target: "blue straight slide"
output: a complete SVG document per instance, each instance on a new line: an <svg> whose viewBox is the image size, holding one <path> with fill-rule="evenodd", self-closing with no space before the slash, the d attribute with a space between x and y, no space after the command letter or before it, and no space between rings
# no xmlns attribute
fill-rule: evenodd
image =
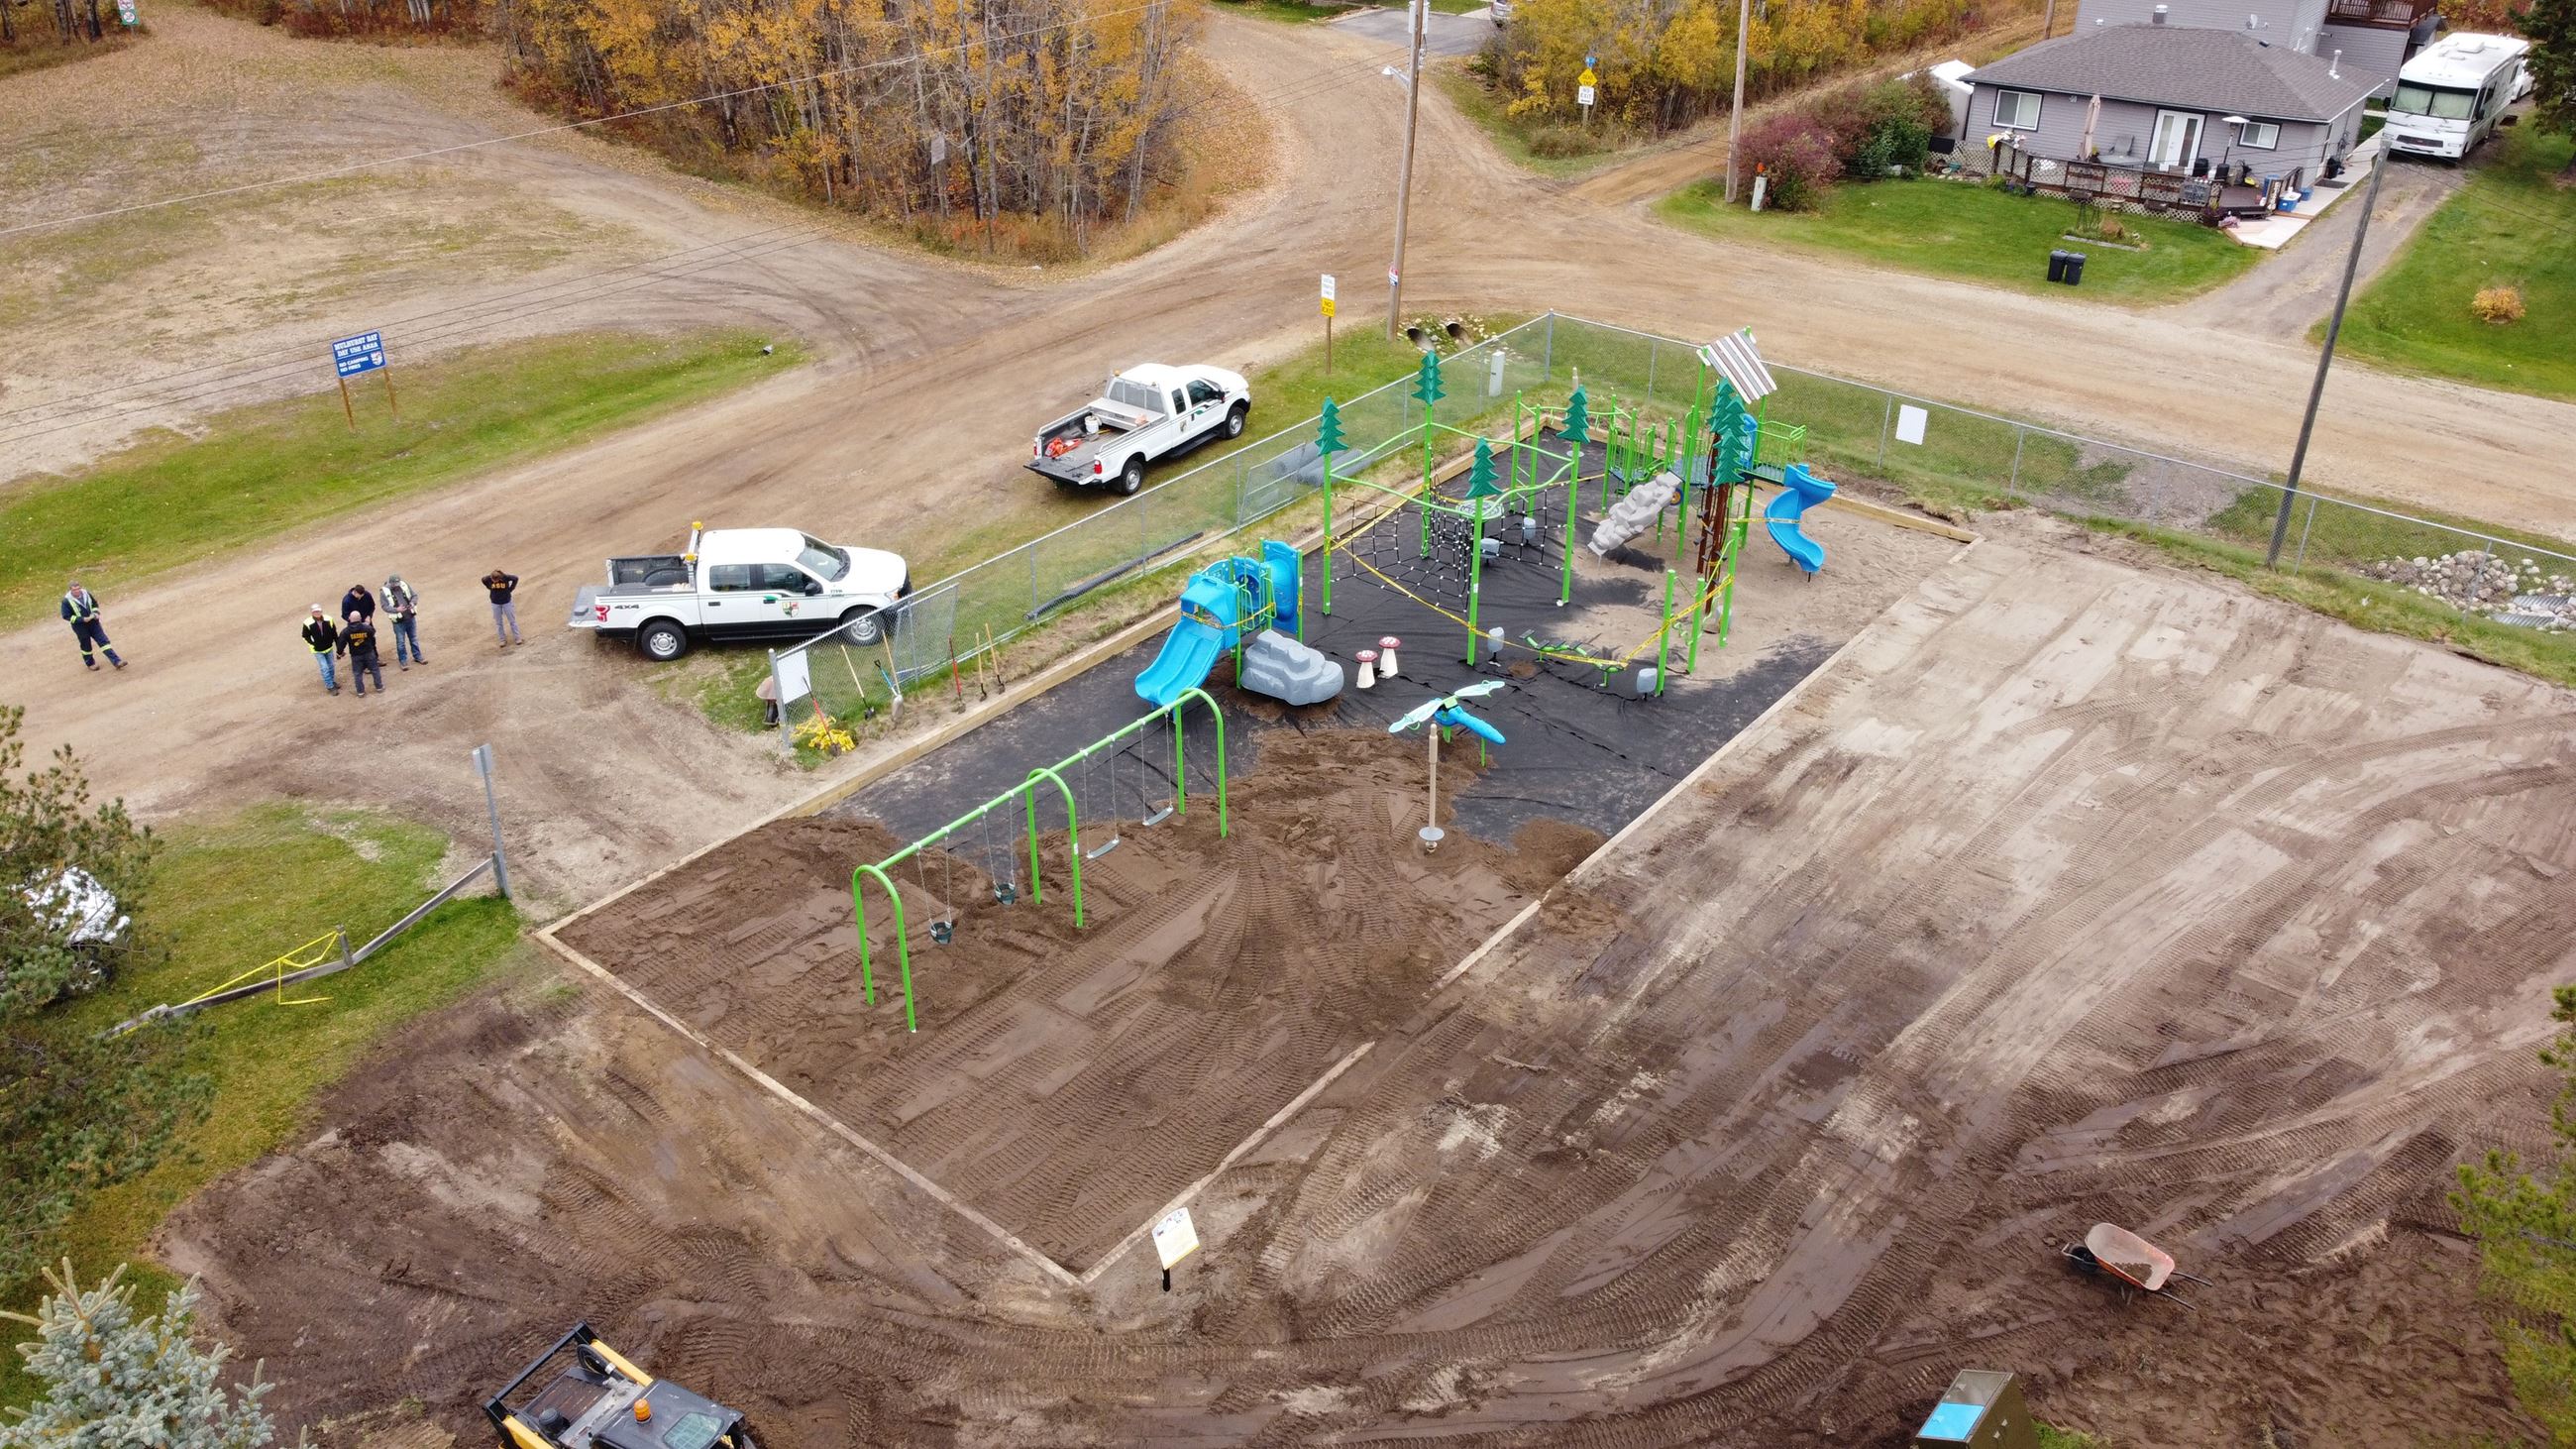
<svg viewBox="0 0 2576 1449"><path fill-rule="evenodd" d="M1790 464L1783 472L1783 491L1765 507L1765 521L1769 534L1806 576L1819 572L1825 563L1825 548L1802 532L1799 520L1808 509L1825 501L1837 491L1835 483L1813 477L1803 464Z"/></svg>
<svg viewBox="0 0 2576 1449"><path fill-rule="evenodd" d="M1239 598L1234 586L1203 574L1193 576L1181 597L1182 619L1170 633L1156 659L1136 680L1136 693L1147 702L1158 707L1167 706L1204 682L1217 660L1233 646Z"/></svg>

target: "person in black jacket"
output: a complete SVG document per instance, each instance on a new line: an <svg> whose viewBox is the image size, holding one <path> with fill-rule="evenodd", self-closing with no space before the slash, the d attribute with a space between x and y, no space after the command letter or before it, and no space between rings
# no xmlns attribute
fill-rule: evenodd
<svg viewBox="0 0 2576 1449"><path fill-rule="evenodd" d="M335 695L339 693L336 671L335 654L340 642L340 634L320 603L311 605L309 616L300 632L301 638L312 651L326 692Z"/></svg>
<svg viewBox="0 0 2576 1449"><path fill-rule="evenodd" d="M377 607L377 600L363 581L354 585L345 593L340 606L340 613L343 618L362 618L372 623Z"/></svg>
<svg viewBox="0 0 2576 1449"><path fill-rule="evenodd" d="M353 613L347 619L340 632L340 649L347 657L358 697L366 697L371 675L379 693L384 691L375 624L366 617Z"/></svg>
<svg viewBox="0 0 2576 1449"><path fill-rule="evenodd" d="M99 668L92 650L103 650L111 665L120 670L127 665L109 641L98 601L77 579L70 581L60 604L60 616L70 624L80 647L85 666L94 672Z"/></svg>
<svg viewBox="0 0 2576 1449"><path fill-rule="evenodd" d="M496 632L504 649L521 642L512 596L519 582L519 577L496 567L479 581L488 591Z"/></svg>

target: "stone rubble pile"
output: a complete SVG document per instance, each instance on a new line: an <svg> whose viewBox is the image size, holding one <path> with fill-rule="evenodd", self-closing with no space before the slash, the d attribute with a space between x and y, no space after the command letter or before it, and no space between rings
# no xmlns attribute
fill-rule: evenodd
<svg viewBox="0 0 2576 1449"><path fill-rule="evenodd" d="M2576 574L2550 571L2538 561L2471 549L2434 557L2392 558L2362 566L2363 575L2407 587L2467 612L2490 617L2499 622L2554 631L2576 632Z"/></svg>

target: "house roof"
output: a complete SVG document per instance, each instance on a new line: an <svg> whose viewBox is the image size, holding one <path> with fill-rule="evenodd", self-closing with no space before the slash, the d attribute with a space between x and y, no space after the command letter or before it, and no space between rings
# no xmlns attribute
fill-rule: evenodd
<svg viewBox="0 0 2576 1449"><path fill-rule="evenodd" d="M2045 41L1975 71L1965 79L1972 85L2024 88L2282 120L2329 121L2377 89L2388 79L2345 64L2340 67L2330 59L2269 45L2240 30L2133 24L2097 27L2094 31Z"/></svg>

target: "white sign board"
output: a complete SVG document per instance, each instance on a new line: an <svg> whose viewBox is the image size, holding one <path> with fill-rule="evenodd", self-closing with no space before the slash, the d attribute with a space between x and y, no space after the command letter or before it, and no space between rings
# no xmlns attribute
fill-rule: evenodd
<svg viewBox="0 0 2576 1449"><path fill-rule="evenodd" d="M1321 274L1320 289L1321 300L1330 301L1336 300L1336 282L1333 274Z"/></svg>
<svg viewBox="0 0 2576 1449"><path fill-rule="evenodd" d="M1150 1231L1163 1269L1168 1270L1198 1249L1200 1242L1188 1209L1180 1206L1155 1224Z"/></svg>
<svg viewBox="0 0 2576 1449"><path fill-rule="evenodd" d="M1578 87L1577 98L1579 106L1589 108L1595 104L1596 92L1594 85L1585 84Z"/></svg>
<svg viewBox="0 0 2576 1449"><path fill-rule="evenodd" d="M779 702L782 707L809 694L811 690L809 667L805 650L798 651L777 656L776 671L781 697Z"/></svg>
<svg viewBox="0 0 2576 1449"><path fill-rule="evenodd" d="M1895 426L1895 436L1898 441L1918 445L1924 444L1928 414L1925 409L1909 405L1899 405Z"/></svg>

